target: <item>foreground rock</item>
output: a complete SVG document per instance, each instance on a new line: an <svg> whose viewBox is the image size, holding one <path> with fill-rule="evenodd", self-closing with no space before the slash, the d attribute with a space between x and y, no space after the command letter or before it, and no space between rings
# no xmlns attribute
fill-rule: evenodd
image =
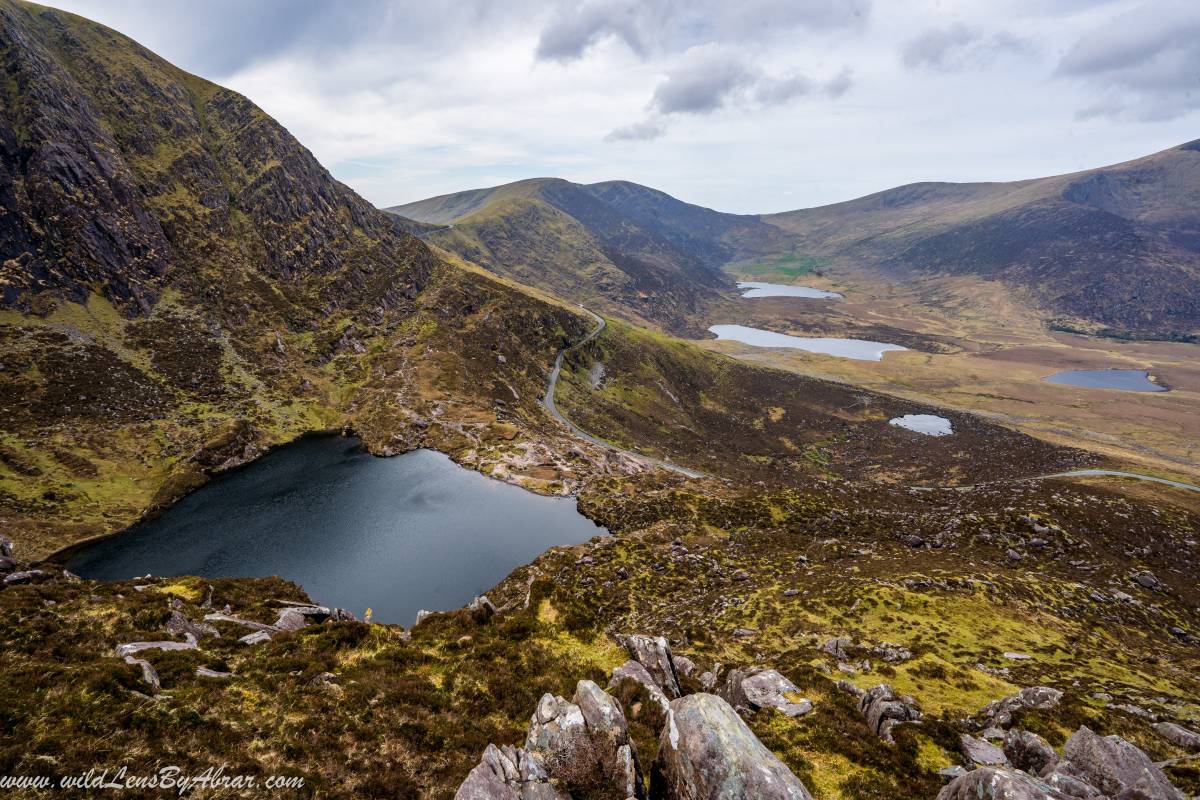
<svg viewBox="0 0 1200 800"><path fill-rule="evenodd" d="M723 800L727 798L760 798L764 800L811 800L811 795L797 777L762 744L729 704L719 697L709 694L694 694L672 701L667 722L660 736L659 751L652 778L650 796L654 800Z"/></svg>
<svg viewBox="0 0 1200 800"><path fill-rule="evenodd" d="M1004 751L985 740L968 735L961 735L961 751L967 759L973 763L982 766L1006 766L1009 760Z"/></svg>
<svg viewBox="0 0 1200 800"><path fill-rule="evenodd" d="M1003 767L981 767L956 778L938 793L937 800L1073 800L1072 796L1056 789L1046 783L1023 772Z"/></svg>
<svg viewBox="0 0 1200 800"><path fill-rule="evenodd" d="M1092 786L1101 793L1116 798L1127 798L1141 800L1185 800L1184 794L1174 787L1161 769L1156 766L1145 753L1127 741L1116 735L1101 737L1083 725L1067 742L1063 750L1063 759L1069 766L1069 772Z"/></svg>
<svg viewBox="0 0 1200 800"><path fill-rule="evenodd" d="M615 636L618 643L627 650L631 658L643 665L663 692L672 700L682 695L677 672L666 637L635 634L625 634Z"/></svg>
<svg viewBox="0 0 1200 800"><path fill-rule="evenodd" d="M455 795L456 800L562 800L573 795L624 798L644 798L644 793L635 748L629 738L626 720L618 702L592 682L584 680L578 683L572 702L547 694L541 700L531 720L524 749L488 745L479 764L472 770Z"/></svg>
<svg viewBox="0 0 1200 800"><path fill-rule="evenodd" d="M811 711L813 707L812 702L801 696L798 688L788 679L776 670L751 668L733 670L729 675L721 695L740 714L753 713L765 708L775 709L789 717L799 717Z"/></svg>
<svg viewBox="0 0 1200 800"><path fill-rule="evenodd" d="M1003 746L1003 752L1013 766L1033 775L1042 775L1052 769L1059 759L1056 752L1041 736L1029 731L1013 729L1006 734Z"/></svg>

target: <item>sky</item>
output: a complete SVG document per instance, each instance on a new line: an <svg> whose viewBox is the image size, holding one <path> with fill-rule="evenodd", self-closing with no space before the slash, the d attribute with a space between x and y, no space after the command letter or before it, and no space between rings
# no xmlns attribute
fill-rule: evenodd
<svg viewBox="0 0 1200 800"><path fill-rule="evenodd" d="M464 0L50 0L51 4L112 26L189 71L240 91L287 127L332 173L379 207L531 177L554 176L576 181L631 180L724 212L763 213L832 203L915 181L1013 180L1067 172L1128 160L1200 137L1200 3L1195 0L1011 0Z"/></svg>

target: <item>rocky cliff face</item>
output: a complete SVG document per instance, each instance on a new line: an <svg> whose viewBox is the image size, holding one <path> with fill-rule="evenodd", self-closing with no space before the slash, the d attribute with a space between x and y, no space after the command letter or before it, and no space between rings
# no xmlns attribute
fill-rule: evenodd
<svg viewBox="0 0 1200 800"><path fill-rule="evenodd" d="M577 314L437 256L397 219L375 209L331 176L288 132L243 96L187 74L113 30L53 9L5 0L0 3L0 107L0 455L0 519L34 555L83 537L118 529L223 470L306 431L351 426L379 453L434 445L473 466L539 490L560 492L606 455L576 447L574 456L550 458L548 444L563 434L542 415L538 403L555 350L589 328Z"/></svg>

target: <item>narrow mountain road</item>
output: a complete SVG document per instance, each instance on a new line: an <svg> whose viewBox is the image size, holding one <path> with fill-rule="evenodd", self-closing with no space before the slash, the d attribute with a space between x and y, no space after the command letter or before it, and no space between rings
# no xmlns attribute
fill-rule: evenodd
<svg viewBox="0 0 1200 800"><path fill-rule="evenodd" d="M572 432L576 437L608 450L625 454L644 463L678 473L691 478L709 477L704 473L683 467L666 460L650 457L599 439L580 428L564 416L557 407L554 397L561 371L564 356L569 352L580 348L592 341L606 328L606 322L602 317L581 306L579 308L596 321L597 325L587 336L574 344L560 350L556 356L554 364L542 402L550 414Z"/></svg>
<svg viewBox="0 0 1200 800"><path fill-rule="evenodd" d="M1087 477L1115 477L1133 479L1147 482L1151 482L1200 493L1200 486L1174 480L1136 473L1116 470L1098 469L1083 469L1003 481L997 481L978 484L955 486L931 486L909 487L917 491L938 491L945 490L966 491L1002 483L1009 483L1028 482L1060 478Z"/></svg>

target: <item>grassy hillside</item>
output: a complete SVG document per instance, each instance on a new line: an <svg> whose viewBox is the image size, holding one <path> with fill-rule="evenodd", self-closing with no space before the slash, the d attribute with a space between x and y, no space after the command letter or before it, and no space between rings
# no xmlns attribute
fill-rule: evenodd
<svg viewBox="0 0 1200 800"><path fill-rule="evenodd" d="M447 227L431 234L429 239L495 272L634 321L654 323L680 332L699 333L696 323L702 312L732 286L719 268L738 255L776 246L783 233L755 218L722 213L684 203L655 190L625 182L580 185L557 179L534 179L496 187L446 195L387 209L394 213Z"/></svg>
<svg viewBox="0 0 1200 800"><path fill-rule="evenodd" d="M1200 146L1193 142L1130 162L1073 174L1008 183L950 184L913 184L844 203L768 216L762 219L797 236L796 249L805 255L844 268L877 268L896 275L919 273L964 274L1005 281L1024 290L1062 328L1118 335L1187 339L1200 334Z"/></svg>

